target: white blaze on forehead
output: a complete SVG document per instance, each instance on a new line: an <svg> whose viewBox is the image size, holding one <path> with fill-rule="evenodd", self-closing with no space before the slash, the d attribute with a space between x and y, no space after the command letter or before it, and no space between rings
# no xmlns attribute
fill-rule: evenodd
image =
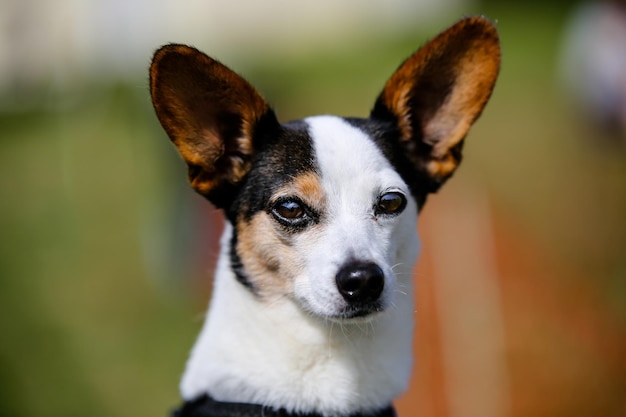
<svg viewBox="0 0 626 417"><path fill-rule="evenodd" d="M348 261L353 257L382 264L395 261L390 258L388 242L392 228L391 224L383 227L374 221L374 207L380 195L389 190L400 190L409 196L406 185L375 143L369 138L365 132L351 125L343 119L335 116L318 116L306 119L312 139L316 161L319 170L322 189L326 197L327 226L323 232L325 237L321 242L319 257L325 257L336 267ZM313 259L314 265L321 259ZM317 253L314 248L311 253Z"/></svg>
<svg viewBox="0 0 626 417"><path fill-rule="evenodd" d="M334 116L317 116L306 119L313 142L315 153L323 182L327 192L334 196L344 198L343 192L347 192L354 197L360 196L368 200L372 198L372 191L380 192L389 187L397 187L404 184L380 150L365 132L351 125L342 118Z"/></svg>
<svg viewBox="0 0 626 417"><path fill-rule="evenodd" d="M407 264L410 268L414 261L413 250L403 249L416 247L415 228L416 208L407 186L376 144L364 131L335 116L317 116L305 119L312 141L324 204L321 223L295 245L302 251L303 273L294 279L294 295L307 309L320 316L335 316L341 313L346 306L345 301L337 289L335 277L341 268L356 260L375 263L384 271L385 287L380 301L385 308L393 301L396 278L396 265ZM375 206L380 196L387 191L398 191L403 193L409 201L406 210L398 216L377 216ZM410 271L403 271L402 276L408 278Z"/></svg>

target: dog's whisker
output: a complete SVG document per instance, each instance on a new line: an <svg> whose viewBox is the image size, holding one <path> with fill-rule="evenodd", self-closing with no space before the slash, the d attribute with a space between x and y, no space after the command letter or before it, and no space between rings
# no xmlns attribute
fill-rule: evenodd
<svg viewBox="0 0 626 417"><path fill-rule="evenodd" d="M396 268L404 265L404 263L400 262L397 263L391 266L391 269L394 270Z"/></svg>
<svg viewBox="0 0 626 417"><path fill-rule="evenodd" d="M329 333L327 343L327 355L328 357L332 357L332 353L333 349L332 350L333 340L333 336L332 334L334 326L335 323L331 320L326 319L326 323L330 323L329 328Z"/></svg>
<svg viewBox="0 0 626 417"><path fill-rule="evenodd" d="M390 309L393 310L398 310L398 307L396 303L395 302L391 302L393 303L390 303Z"/></svg>

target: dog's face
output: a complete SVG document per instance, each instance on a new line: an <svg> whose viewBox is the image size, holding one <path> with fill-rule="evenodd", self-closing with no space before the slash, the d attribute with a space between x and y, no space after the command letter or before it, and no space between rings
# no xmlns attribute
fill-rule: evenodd
<svg viewBox="0 0 626 417"><path fill-rule="evenodd" d="M231 266L238 280L262 300L288 297L310 314L328 319L351 320L370 317L389 308L408 281L417 252L416 217L428 194L437 190L459 165L464 137L489 98L498 73L500 54L497 34L490 22L482 18L467 18L452 26L408 58L389 79L367 119L320 116L283 124L251 85L226 67L193 48L180 45L168 45L156 52L151 69L151 94L158 118L188 165L191 185L224 211L233 228L230 244Z"/></svg>
<svg viewBox="0 0 626 417"><path fill-rule="evenodd" d="M397 277L409 279L417 248L416 221L417 205L408 186L376 144L375 133L364 120L350 120L329 116L319 116L288 124L275 131L258 133L273 138L276 142L259 153L242 188L232 207L234 228L231 251L232 262L239 279L264 299L289 296L302 308L315 315L333 319L350 319L358 317L368 317L393 305L394 297L403 285L397 282Z"/></svg>

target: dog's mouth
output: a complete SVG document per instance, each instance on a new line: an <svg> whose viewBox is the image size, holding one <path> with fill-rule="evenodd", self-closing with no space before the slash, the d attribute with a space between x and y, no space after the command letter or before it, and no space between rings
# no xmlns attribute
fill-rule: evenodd
<svg viewBox="0 0 626 417"><path fill-rule="evenodd" d="M308 300L300 298L296 298L295 302L299 307L309 315L325 321L330 321L343 324L349 323L368 322L386 311L386 307L382 300L377 300L376 302L364 303L351 303L336 307L336 309L323 309L315 308Z"/></svg>
<svg viewBox="0 0 626 417"><path fill-rule="evenodd" d="M343 308L340 312L329 317L331 320L340 322L353 321L368 321L376 316L385 310L381 302L375 302L377 303L372 303L357 305L349 305Z"/></svg>

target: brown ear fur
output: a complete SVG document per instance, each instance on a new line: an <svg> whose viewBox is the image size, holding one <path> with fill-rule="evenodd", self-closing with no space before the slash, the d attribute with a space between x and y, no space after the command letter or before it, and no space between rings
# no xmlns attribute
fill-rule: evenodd
<svg viewBox="0 0 626 417"><path fill-rule="evenodd" d="M252 140L256 126L263 117L278 124L271 109L251 85L238 75L217 61L191 47L173 44L164 46L155 53L150 69L150 87L152 100L157 116L166 132L189 167L189 180L196 190L221 207L219 194L237 185L249 170L254 152Z"/></svg>
<svg viewBox="0 0 626 417"><path fill-rule="evenodd" d="M500 50L498 34L492 23L483 17L470 17L462 20L440 34L417 51L403 63L387 82L375 105L371 117L376 118L392 116L397 125L411 163L424 175L430 179L431 187L427 192L434 192L454 171L460 162L462 142L473 122L478 118L490 96L499 71L500 61Z"/></svg>

